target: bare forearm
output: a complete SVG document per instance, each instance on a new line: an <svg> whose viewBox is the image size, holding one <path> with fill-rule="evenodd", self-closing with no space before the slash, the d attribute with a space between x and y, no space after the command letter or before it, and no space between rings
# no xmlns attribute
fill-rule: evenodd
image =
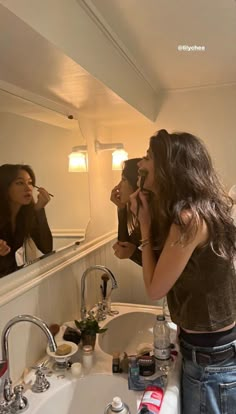
<svg viewBox="0 0 236 414"><path fill-rule="evenodd" d="M156 264L156 259L154 251L150 242L149 242L142 247L142 256L143 276L146 289L146 290L150 298L153 299L152 284L153 277Z"/></svg>
<svg viewBox="0 0 236 414"><path fill-rule="evenodd" d="M52 251L53 246L52 235L49 227L44 209L39 209L41 210L36 210L34 227L32 231L31 236L35 243L38 249L43 253L48 253Z"/></svg>

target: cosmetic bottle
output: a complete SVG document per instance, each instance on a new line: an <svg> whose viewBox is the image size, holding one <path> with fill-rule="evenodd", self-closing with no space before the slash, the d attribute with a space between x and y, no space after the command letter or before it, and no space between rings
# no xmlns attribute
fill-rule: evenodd
<svg viewBox="0 0 236 414"><path fill-rule="evenodd" d="M157 386L153 386L149 385L151 386L147 386L143 394L141 402L139 406L138 414L144 413L157 414L160 412L164 394L164 392L162 388Z"/></svg>
<svg viewBox="0 0 236 414"><path fill-rule="evenodd" d="M139 366L137 359L135 355L129 357L129 375L131 379L136 379L138 378L140 373Z"/></svg>
<svg viewBox="0 0 236 414"><path fill-rule="evenodd" d="M123 414L131 414L129 408L127 404L123 403L120 397L116 396L117 397L114 397L111 403L107 405L107 406L105 409L104 414L112 414L116 413Z"/></svg>
<svg viewBox="0 0 236 414"><path fill-rule="evenodd" d="M90 370L92 368L93 364L93 349L91 345L84 345L82 349L82 364L85 369L86 370Z"/></svg>
<svg viewBox="0 0 236 414"><path fill-rule="evenodd" d="M112 366L112 372L115 373L119 373L120 371L120 354L119 352L115 352L113 353Z"/></svg>

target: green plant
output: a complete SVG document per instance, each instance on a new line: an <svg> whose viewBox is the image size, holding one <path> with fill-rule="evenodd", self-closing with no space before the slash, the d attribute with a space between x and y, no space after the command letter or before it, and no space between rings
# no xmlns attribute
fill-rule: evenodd
<svg viewBox="0 0 236 414"><path fill-rule="evenodd" d="M85 320L81 320L81 321L76 320L74 321L76 326L80 331L82 335L95 335L97 332L98 334L106 332L107 328L100 328L100 327L97 321L93 315L89 315Z"/></svg>

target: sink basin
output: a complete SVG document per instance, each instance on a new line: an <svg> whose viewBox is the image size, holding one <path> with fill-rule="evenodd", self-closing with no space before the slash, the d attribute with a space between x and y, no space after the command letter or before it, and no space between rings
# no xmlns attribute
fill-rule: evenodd
<svg viewBox="0 0 236 414"><path fill-rule="evenodd" d="M31 414L50 414L54 413L61 414L74 414L85 413L94 414L103 413L106 406L110 403L114 396L119 396L129 407L131 412L136 413L137 411L137 394L133 391L129 391L128 388L127 379L107 374L93 374L76 380L65 382L62 381L61 387L58 383L60 380L56 379L57 383L52 383L50 388L38 402L34 401L35 408L31 406ZM34 398L37 399L38 395Z"/></svg>
<svg viewBox="0 0 236 414"><path fill-rule="evenodd" d="M153 344L153 327L156 319L156 315L152 313L145 312L139 311L140 312L131 312L124 314L118 316L103 326L109 329L105 333L98 336L98 343L101 349L106 353L111 354L114 352L125 352L129 355L137 353L137 348L140 344L145 343Z"/></svg>

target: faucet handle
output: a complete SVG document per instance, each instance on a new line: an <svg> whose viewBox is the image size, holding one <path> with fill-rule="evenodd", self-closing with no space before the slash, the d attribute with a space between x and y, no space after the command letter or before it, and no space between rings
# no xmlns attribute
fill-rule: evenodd
<svg viewBox="0 0 236 414"><path fill-rule="evenodd" d="M11 412L10 405L7 401L3 400L1 401L0 402L0 414L10 414Z"/></svg>
<svg viewBox="0 0 236 414"><path fill-rule="evenodd" d="M26 397L24 396L23 395L24 388L21 384L14 387L14 399L11 405L11 412L16 412L14 413L26 411L25 410L28 408L28 401Z"/></svg>
<svg viewBox="0 0 236 414"><path fill-rule="evenodd" d="M96 317L97 321L101 321L106 319L106 307L103 302L98 302L97 306L97 310Z"/></svg>
<svg viewBox="0 0 236 414"><path fill-rule="evenodd" d="M10 412L10 407L8 402L4 400L0 401L0 414L9 414Z"/></svg>
<svg viewBox="0 0 236 414"><path fill-rule="evenodd" d="M14 394L13 395L12 384L12 380L10 378L6 378L4 383L4 387L3 392L4 400L8 402L11 401Z"/></svg>
<svg viewBox="0 0 236 414"><path fill-rule="evenodd" d="M37 366L39 367L35 367L36 371L35 373L36 377L35 381L31 389L33 391L31 392L40 393L45 391L50 387L50 383L45 376L45 374L46 373L42 372L47 370L47 367L43 366Z"/></svg>

